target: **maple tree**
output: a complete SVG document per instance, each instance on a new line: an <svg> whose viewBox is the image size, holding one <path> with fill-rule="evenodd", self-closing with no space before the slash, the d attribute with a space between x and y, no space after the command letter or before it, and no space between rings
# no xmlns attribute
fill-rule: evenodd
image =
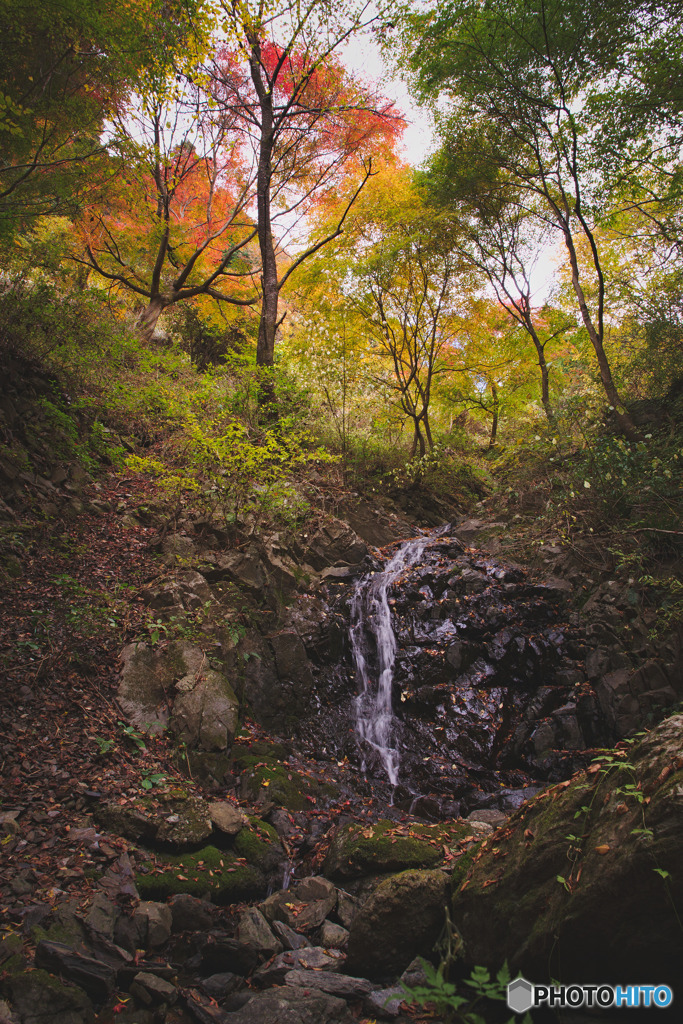
<svg viewBox="0 0 683 1024"><path fill-rule="evenodd" d="M168 70L179 53L191 51L202 21L201 4L192 0L127 0L123 3L96 3L91 0L62 0L58 6L37 4L29 0L0 0L0 227L6 234L36 216L58 212L74 213L79 196L90 187L95 157L102 152L102 129L115 104L146 77Z"/></svg>
<svg viewBox="0 0 683 1024"><path fill-rule="evenodd" d="M251 178L243 173L240 156L241 138L227 119L215 119L200 89L186 82L169 92L165 83L153 93L118 108L114 116L107 164L114 187L88 206L80 223L85 254L74 257L92 267L102 278L146 301L138 319L138 330L143 340L150 340L162 311L177 303L203 295L237 306L248 306L257 301L249 245L257 233L246 211L250 196Z"/></svg>
<svg viewBox="0 0 683 1024"><path fill-rule="evenodd" d="M288 0L268 6L261 0L242 3L221 3L227 40L208 70L216 103L226 119L240 125L251 148L256 187L255 198L261 265L261 304L256 363L267 368L273 364L281 291L293 273L309 258L342 232L348 213L372 173L371 151L394 141L404 125L393 104L379 95L377 91L353 79L337 59L337 51L354 35L367 29L379 18L368 3L348 3L341 9L328 2L297 3ZM300 246L291 236L314 205L332 192L347 196L335 225L323 236ZM291 242L293 253L287 257L287 241Z"/></svg>

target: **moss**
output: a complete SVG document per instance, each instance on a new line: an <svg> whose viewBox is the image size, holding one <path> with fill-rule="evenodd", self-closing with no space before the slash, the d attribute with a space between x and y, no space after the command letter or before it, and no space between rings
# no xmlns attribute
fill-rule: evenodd
<svg viewBox="0 0 683 1024"><path fill-rule="evenodd" d="M276 831L272 826L255 817L249 816L251 828L242 828L234 839L234 850L238 855L263 872L267 872L276 867L283 859L283 851Z"/></svg>
<svg viewBox="0 0 683 1024"><path fill-rule="evenodd" d="M472 833L471 823L433 826L411 826L408 835L404 828L391 821L381 821L365 828L351 824L335 838L324 865L324 873L331 877L347 878L370 874L433 866L440 862L444 855L444 846L450 846Z"/></svg>
<svg viewBox="0 0 683 1024"><path fill-rule="evenodd" d="M337 797L338 791L334 786L318 783L299 774L288 764L282 764L274 757L253 752L255 747L266 746L259 743L249 747L247 752L236 757L234 763L242 772L242 783L246 796L251 800L266 799L278 805L294 811L308 809L311 803L325 797L332 799Z"/></svg>
<svg viewBox="0 0 683 1024"><path fill-rule="evenodd" d="M227 904L260 894L267 888L264 875L258 868L232 853L218 850L215 846L207 846L198 851L175 856L165 856L163 862L158 859L156 865L150 861L143 865L148 869L147 873L137 873L136 885L142 899L163 900L170 896L182 893L200 897L207 895L215 903Z"/></svg>

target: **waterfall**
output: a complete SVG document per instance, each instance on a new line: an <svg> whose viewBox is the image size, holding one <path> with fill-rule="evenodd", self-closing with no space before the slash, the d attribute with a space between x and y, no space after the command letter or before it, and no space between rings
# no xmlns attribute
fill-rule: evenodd
<svg viewBox="0 0 683 1024"><path fill-rule="evenodd" d="M430 538L420 537L403 543L382 572L371 573L362 578L356 586L351 604L350 642L358 687L358 694L355 704L357 732L361 740L376 751L393 786L398 782L399 752L394 743L394 718L392 710L392 684L397 645L392 625L388 594L390 587L405 569L418 562ZM367 651L366 640L368 633L374 637L377 662L375 682L371 678L366 655Z"/></svg>

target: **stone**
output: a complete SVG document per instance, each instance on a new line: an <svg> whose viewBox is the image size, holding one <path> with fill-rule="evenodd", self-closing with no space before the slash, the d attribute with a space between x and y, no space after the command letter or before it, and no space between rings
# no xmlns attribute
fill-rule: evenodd
<svg viewBox="0 0 683 1024"><path fill-rule="evenodd" d="M508 821L505 831L481 846L479 859L454 873L453 923L462 936L467 963L496 969L507 958L513 977L518 970L533 980L581 978L585 982L619 983L619 977L657 977L661 983L676 983L683 954L683 937L674 908L683 905L683 878L680 871L680 853L683 843L683 715L675 715L659 724L638 744L615 756L625 765L620 768L605 760L602 772L592 768L541 793ZM569 834L582 836L580 845L570 853ZM669 873L665 880L657 871Z"/></svg>
<svg viewBox="0 0 683 1024"><path fill-rule="evenodd" d="M308 692L313 684L313 679L306 649L300 637L296 632L291 630L278 633L270 638L270 643L273 650L278 677L285 682L295 683L298 688Z"/></svg>
<svg viewBox="0 0 683 1024"><path fill-rule="evenodd" d="M195 675L190 689L180 693L175 700L170 722L171 728L181 741L209 752L220 752L230 748L238 725L239 702L227 678L211 668Z"/></svg>
<svg viewBox="0 0 683 1024"><path fill-rule="evenodd" d="M337 905L336 914L343 927L350 929L353 920L358 911L360 904L359 900L355 897L341 889L337 889Z"/></svg>
<svg viewBox="0 0 683 1024"><path fill-rule="evenodd" d="M172 917L172 933L184 932L186 931L201 932L209 930L212 926L216 911L214 906L210 903L187 894L179 894L172 897L168 904Z"/></svg>
<svg viewBox="0 0 683 1024"><path fill-rule="evenodd" d="M130 987L130 993L147 1006L151 1006L164 1004L173 1005L177 999L177 989L173 984L153 974L145 972L139 972L135 977Z"/></svg>
<svg viewBox="0 0 683 1024"><path fill-rule="evenodd" d="M240 987L243 983L243 978L240 976L231 972L224 972L215 974L203 979L200 984L203 991L214 1000L222 1000Z"/></svg>
<svg viewBox="0 0 683 1024"><path fill-rule="evenodd" d="M227 1016L224 1024L355 1024L355 1019L350 1013L344 1000L320 991L311 991L298 987L286 987L255 994L243 1008Z"/></svg>
<svg viewBox="0 0 683 1024"><path fill-rule="evenodd" d="M298 883L293 889L273 894L261 907L264 914L269 921L280 920L296 931L309 932L319 927L336 906L337 894L335 886L325 878L318 876L311 876Z"/></svg>
<svg viewBox="0 0 683 1024"><path fill-rule="evenodd" d="M400 1016L402 1003L406 1000L407 994L401 985L372 991L365 999L365 1006L366 1010L375 1014L383 1019L392 1020Z"/></svg>
<svg viewBox="0 0 683 1024"><path fill-rule="evenodd" d="M348 971L370 978L383 978L403 971L417 955L429 956L445 922L446 878L443 872L437 870L427 871L411 870L392 876L380 883L360 909L351 925L348 948Z"/></svg>
<svg viewBox="0 0 683 1024"><path fill-rule="evenodd" d="M237 938L240 943L254 949L263 960L283 951L283 944L276 938L263 915L257 909L252 907L243 912L240 916L237 928Z"/></svg>
<svg viewBox="0 0 683 1024"><path fill-rule="evenodd" d="M272 931L280 940L284 949L299 949L311 946L311 942L303 935L296 932L284 922L278 920L274 920L271 925Z"/></svg>
<svg viewBox="0 0 683 1024"><path fill-rule="evenodd" d="M170 793L155 799L143 797L133 805L122 805L115 803L106 803L96 809L97 820L109 831L137 841L141 841L154 845L169 845L181 849L194 847L212 834L212 823L207 803L200 797L192 795L183 795L176 797Z"/></svg>
<svg viewBox="0 0 683 1024"><path fill-rule="evenodd" d="M305 561L315 570L319 572L328 567L337 564L354 565L363 561L368 552L367 546L347 524L337 519L330 519L306 539L307 543L303 548Z"/></svg>
<svg viewBox="0 0 683 1024"><path fill-rule="evenodd" d="M62 943L43 940L38 943L35 956L36 966L59 975L67 981L72 982L84 990L96 1003L103 1003L113 992L116 980L116 973L111 966L93 958L76 952L68 946Z"/></svg>
<svg viewBox="0 0 683 1024"><path fill-rule="evenodd" d="M148 901L143 901L136 908L133 915L133 919L140 932L144 937L146 948L157 949L165 945L170 938L172 929L172 913L171 908L164 904Z"/></svg>
<svg viewBox="0 0 683 1024"><path fill-rule="evenodd" d="M335 948L343 950L348 946L349 933L347 929L326 919L319 929L317 937L318 944L326 948Z"/></svg>
<svg viewBox="0 0 683 1024"><path fill-rule="evenodd" d="M349 1000L356 1000L369 994L373 989L373 984L367 979L321 971L301 970L292 970L285 975L285 983L290 986L317 989L332 995Z"/></svg>
<svg viewBox="0 0 683 1024"><path fill-rule="evenodd" d="M13 1010L22 1024L89 1024L93 1019L93 1008L89 998L82 989L65 984L42 969L38 969L9 979L8 986Z"/></svg>
<svg viewBox="0 0 683 1024"><path fill-rule="evenodd" d="M227 835L234 836L246 825L248 825L248 819L246 815L239 807L227 800L213 801L208 804L208 809L212 824L221 832Z"/></svg>
<svg viewBox="0 0 683 1024"><path fill-rule="evenodd" d="M206 660L204 652L197 648L177 641L159 651L143 643L129 644L121 653L122 667L119 680L118 702L127 721L141 731L159 735L167 727L169 718L169 701L175 682L191 673L199 673Z"/></svg>
<svg viewBox="0 0 683 1024"><path fill-rule="evenodd" d="M94 898L85 920L89 928L93 931L109 939L113 941L116 922L119 915L118 909L104 893L97 893Z"/></svg>
<svg viewBox="0 0 683 1024"><path fill-rule="evenodd" d="M324 874L333 879L344 879L358 877L363 875L384 873L414 867L432 866L441 859L442 850L431 845L428 841L414 836L396 835L396 823L391 821L380 821L373 825L363 826L352 824L341 829L334 838L323 865Z"/></svg>
<svg viewBox="0 0 683 1024"><path fill-rule="evenodd" d="M328 950L318 947L308 947L303 949L287 951L279 954L271 961L255 971L252 979L255 984L261 987L267 987L284 983L285 977L289 970L341 971L346 959L345 955L337 950Z"/></svg>

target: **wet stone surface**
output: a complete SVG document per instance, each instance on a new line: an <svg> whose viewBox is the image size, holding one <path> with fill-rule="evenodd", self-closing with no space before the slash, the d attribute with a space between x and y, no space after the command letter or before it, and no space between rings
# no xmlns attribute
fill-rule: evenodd
<svg viewBox="0 0 683 1024"><path fill-rule="evenodd" d="M538 785L564 778L587 761L583 752L608 738L602 713L586 679L583 663L572 657L578 633L567 611L567 587L554 580L533 583L521 567L502 563L466 547L447 530L430 534L414 562L392 572L385 593L396 647L391 678L391 722L386 745L399 767L394 803L432 819L466 813L476 807L512 808L533 793ZM357 693L376 686L384 668L383 639L372 619L382 617L376 601L365 601L365 621L355 626L356 638L348 634L364 587L377 589L384 568L397 565L395 546L373 574L358 581L328 581L329 616L324 626L330 639L327 646L319 640L307 651L316 680L312 703L313 717L301 727L302 738L326 736L328 755L350 761L374 780L387 779L387 759L376 743L360 741L352 728L358 717ZM363 651L362 668L369 678L359 679L357 651L359 629ZM342 662L337 661L339 631L346 637Z"/></svg>

